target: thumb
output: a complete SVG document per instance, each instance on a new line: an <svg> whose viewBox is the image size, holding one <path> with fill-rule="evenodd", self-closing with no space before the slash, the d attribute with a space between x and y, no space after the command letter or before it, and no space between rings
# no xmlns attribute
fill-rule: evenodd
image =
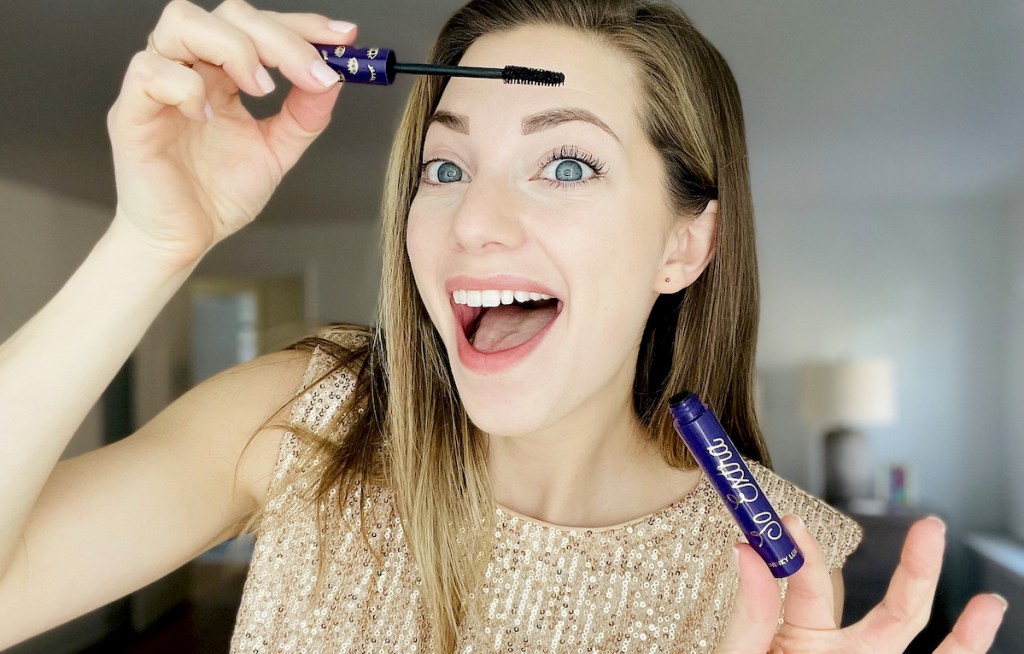
<svg viewBox="0 0 1024 654"><path fill-rule="evenodd" d="M779 585L757 553L748 544L737 544L739 575L739 584L732 613L725 633L716 650L716 654L766 654L778 628L781 602Z"/></svg>
<svg viewBox="0 0 1024 654"><path fill-rule="evenodd" d="M291 88L278 114L266 120L262 125L268 145L276 154L284 173L290 170L308 147L326 128L330 121L332 111L343 84L339 83L321 93L313 93L296 86Z"/></svg>

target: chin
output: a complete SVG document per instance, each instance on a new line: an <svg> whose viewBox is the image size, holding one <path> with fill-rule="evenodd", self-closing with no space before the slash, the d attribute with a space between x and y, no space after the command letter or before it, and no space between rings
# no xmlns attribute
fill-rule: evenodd
<svg viewBox="0 0 1024 654"><path fill-rule="evenodd" d="M519 393L508 393L499 388L481 388L480 383L474 383L468 393L459 392L461 400L471 422L482 431L490 435L516 437L538 432L550 426L561 418L561 412L555 415L558 406L551 399L552 395L534 391L524 396L520 387Z"/></svg>
<svg viewBox="0 0 1024 654"><path fill-rule="evenodd" d="M467 406L467 413L473 425L483 432L494 437L522 437L538 432L546 426L540 417L511 414L501 411L474 411Z"/></svg>

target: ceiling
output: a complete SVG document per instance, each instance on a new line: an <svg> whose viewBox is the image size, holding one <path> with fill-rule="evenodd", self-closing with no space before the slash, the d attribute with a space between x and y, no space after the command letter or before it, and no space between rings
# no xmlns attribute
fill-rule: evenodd
<svg viewBox="0 0 1024 654"><path fill-rule="evenodd" d="M795 202L814 204L971 201L1024 181L1024 4L1017 0L860 0L851 3L814 0L677 0L731 64L744 101L756 205L782 207ZM165 3L152 1L6 0L0 28L0 175L113 208L115 193L105 118L133 52L142 48ZM261 220L283 223L375 219L388 148L411 82L400 79L392 88L352 85L344 90L330 127L283 182ZM391 47L406 61L422 61L432 37L461 2L453 0L412 0L342 3L319 0L269 0L253 4L265 9L312 11L359 23L361 44ZM274 110L282 97L280 76L279 90L268 99L246 102L258 116ZM210 9L217 3L197 2Z"/></svg>

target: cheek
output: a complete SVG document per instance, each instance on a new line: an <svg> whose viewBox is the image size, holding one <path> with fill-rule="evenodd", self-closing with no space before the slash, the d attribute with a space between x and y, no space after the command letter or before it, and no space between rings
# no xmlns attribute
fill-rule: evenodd
<svg viewBox="0 0 1024 654"><path fill-rule="evenodd" d="M410 209L406 232L406 249L414 275L419 283L422 274L428 262L435 259L430 250L435 244L431 242L429 231L423 218L417 214L415 201Z"/></svg>
<svg viewBox="0 0 1024 654"><path fill-rule="evenodd" d="M579 275L608 281L616 288L632 286L637 293L641 284L644 291L652 291L651 283L657 270L662 265L667 232L668 220L659 213L655 214L647 203L613 202L593 203L586 207L574 207L563 213L563 218L555 223L559 228L551 240L559 244L558 249L566 261L572 261Z"/></svg>
<svg viewBox="0 0 1024 654"><path fill-rule="evenodd" d="M592 308L585 312L584 320L595 322L594 326L607 346L621 342L628 348L641 336L657 294L655 288L663 261L665 242L665 231L661 214L643 213L651 208L636 202L631 208L625 204L606 205L593 214L591 224L574 235L566 235L565 241L572 250L570 258L575 263L571 285L584 293L584 305Z"/></svg>
<svg viewBox="0 0 1024 654"><path fill-rule="evenodd" d="M418 292L434 324L438 325L437 307L433 306L436 300L431 290L437 287L438 272L436 263L438 259L437 249L439 240L431 231L425 221L417 218L414 210L410 210L410 214L406 231L406 250Z"/></svg>

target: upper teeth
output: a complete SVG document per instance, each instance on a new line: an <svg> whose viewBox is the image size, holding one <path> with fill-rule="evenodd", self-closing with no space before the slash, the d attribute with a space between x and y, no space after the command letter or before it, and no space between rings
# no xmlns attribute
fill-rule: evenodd
<svg viewBox="0 0 1024 654"><path fill-rule="evenodd" d="M494 307L500 304L509 305L514 301L519 302L549 300L552 296L539 293L516 290L454 290L452 294L454 302L472 307Z"/></svg>

